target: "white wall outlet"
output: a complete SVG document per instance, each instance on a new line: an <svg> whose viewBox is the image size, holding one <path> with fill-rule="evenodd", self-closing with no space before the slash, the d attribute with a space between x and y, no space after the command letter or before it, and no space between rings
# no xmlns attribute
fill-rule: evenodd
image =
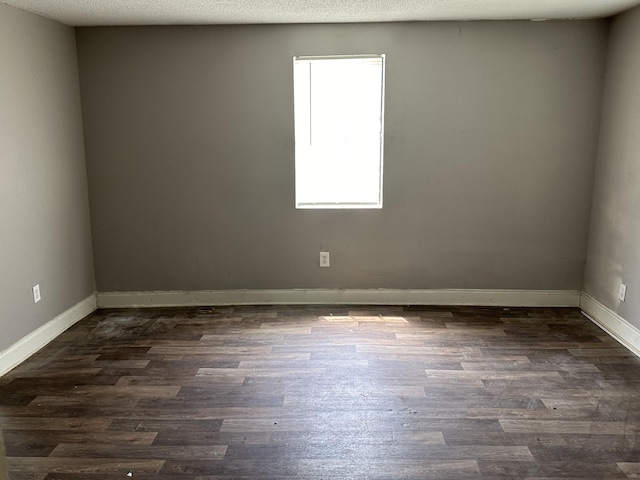
<svg viewBox="0 0 640 480"><path fill-rule="evenodd" d="M625 284L621 284L620 286L618 298L621 301L625 301L626 295L626 288L627 288Z"/></svg>
<svg viewBox="0 0 640 480"><path fill-rule="evenodd" d="M320 256L319 258L320 262L320 267L329 267L330 265L330 256L329 252L320 252Z"/></svg>
<svg viewBox="0 0 640 480"><path fill-rule="evenodd" d="M34 303L38 303L41 299L40 287L38 283L37 285L33 286L32 289L33 293L33 297Z"/></svg>

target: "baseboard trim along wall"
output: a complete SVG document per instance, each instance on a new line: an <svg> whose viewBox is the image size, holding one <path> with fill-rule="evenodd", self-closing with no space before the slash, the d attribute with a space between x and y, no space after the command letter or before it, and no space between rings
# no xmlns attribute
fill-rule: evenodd
<svg viewBox="0 0 640 480"><path fill-rule="evenodd" d="M293 289L289 290L238 290L111 292L92 294L0 353L0 377L35 353L70 327L98 308L129 308L224 305L334 304L411 305L460 305L522 307L579 307L588 318L640 358L640 330L586 293L572 290L479 290L457 289L430 290L354 289L341 290L321 289Z"/></svg>
<svg viewBox="0 0 640 480"><path fill-rule="evenodd" d="M588 294L583 292L580 301L580 307L584 314L592 321L636 355L640 358L640 330L606 306L596 300Z"/></svg>
<svg viewBox="0 0 640 480"><path fill-rule="evenodd" d="M0 377L18 365L52 341L70 327L97 309L96 295L93 294L86 298L46 323L34 331L27 335L5 350L0 353Z"/></svg>
<svg viewBox="0 0 640 480"><path fill-rule="evenodd" d="M580 292L572 290L480 290L458 289L425 290L369 289L283 289L279 290L227 290L181 291L121 292L97 293L98 308L163 307L178 306L231 305L325 304L364 304L387 305L455 305L497 306L514 307L518 306L537 307L578 307L580 299Z"/></svg>

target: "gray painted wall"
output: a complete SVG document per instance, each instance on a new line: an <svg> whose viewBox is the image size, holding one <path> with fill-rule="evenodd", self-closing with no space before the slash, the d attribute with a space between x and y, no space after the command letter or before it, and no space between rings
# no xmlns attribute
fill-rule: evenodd
<svg viewBox="0 0 640 480"><path fill-rule="evenodd" d="M582 286L598 131L607 28L605 21L574 22L502 22L193 27L80 28L77 37L97 282L98 291L177 290L244 288L469 288L578 289ZM292 55L368 53L387 53L384 209L377 211L296 211L294 207ZM331 268L318 268L318 251L331 251Z"/></svg>
<svg viewBox="0 0 640 480"><path fill-rule="evenodd" d="M612 20L610 33L599 151L596 170L596 177L584 289L587 293L640 329L640 95L640 7ZM627 297L625 303L618 300L620 282L627 284Z"/></svg>
<svg viewBox="0 0 640 480"><path fill-rule="evenodd" d="M92 254L77 61L74 30L55 22L0 4L0 307L0 352L94 292ZM42 302L33 304L31 287L37 283L41 286Z"/></svg>

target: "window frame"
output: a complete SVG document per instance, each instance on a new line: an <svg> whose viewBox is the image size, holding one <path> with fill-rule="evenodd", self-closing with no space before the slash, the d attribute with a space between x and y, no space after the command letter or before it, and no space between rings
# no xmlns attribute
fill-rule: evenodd
<svg viewBox="0 0 640 480"><path fill-rule="evenodd" d="M352 55L299 55L293 57L294 103L294 139L295 145L294 149L295 175L295 209L382 209L383 205L384 142L386 75L386 54L354 54ZM298 177L301 161L298 143L299 141L298 126L306 120L297 118L298 109L296 106L299 95L297 93L296 68L299 63L308 63L319 62L327 60L365 60L372 59L379 60L379 66L375 64L376 72L380 74L379 121L379 140L375 142L379 148L376 165L377 195L376 201L302 201L299 194L302 180ZM305 124L307 131L311 132L311 125L312 93L310 86L308 90L304 92L304 98L309 100L309 114ZM310 83L313 77L310 70L309 77ZM355 178L352 173L348 178ZM372 192L374 187L372 182L371 186Z"/></svg>

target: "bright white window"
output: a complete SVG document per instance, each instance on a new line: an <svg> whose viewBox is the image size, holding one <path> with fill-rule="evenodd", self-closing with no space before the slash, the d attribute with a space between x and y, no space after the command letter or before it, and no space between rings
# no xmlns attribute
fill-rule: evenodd
<svg viewBox="0 0 640 480"><path fill-rule="evenodd" d="M382 198L384 91L384 55L359 55L355 56L310 57L294 56L295 154L296 208L382 208Z"/></svg>

